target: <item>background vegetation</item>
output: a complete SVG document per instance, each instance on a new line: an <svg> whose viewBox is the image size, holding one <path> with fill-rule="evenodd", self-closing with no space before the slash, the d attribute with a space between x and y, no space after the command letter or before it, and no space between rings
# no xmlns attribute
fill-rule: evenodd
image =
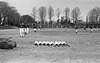
<svg viewBox="0 0 100 63"><path fill-rule="evenodd" d="M37 9L37 8L33 6L33 7L32 11L30 15L23 15L21 16L15 7L9 5L9 3L2 1L0 1L0 25L3 26L19 26L19 24L23 22L24 23L29 23L30 25L30 27L34 27L34 26L38 27L47 28L57 28L68 27L73 28L71 27L78 26L79 28L83 28L84 26L88 27L93 26L91 27L99 28L100 26L100 7L96 7L92 9L90 9L90 13L89 11L86 17L86 20L84 21L82 20L80 14L81 16L81 13L80 8L76 7L72 10L69 9L71 8L66 7L65 10L61 10L60 8L57 8L55 11L52 6L47 7L49 8L42 6ZM58 17L57 18L56 20L53 20L54 16ZM60 15L63 14L63 16Z"/></svg>

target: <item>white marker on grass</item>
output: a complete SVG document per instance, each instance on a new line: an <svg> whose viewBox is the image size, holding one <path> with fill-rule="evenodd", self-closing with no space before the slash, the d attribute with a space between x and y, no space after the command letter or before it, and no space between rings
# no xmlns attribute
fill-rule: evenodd
<svg viewBox="0 0 100 63"><path fill-rule="evenodd" d="M38 45L37 46L40 44L38 43L40 42L36 41L35 40L34 45Z"/></svg>
<svg viewBox="0 0 100 63"><path fill-rule="evenodd" d="M54 42L52 41L51 40L50 45L54 45Z"/></svg>
<svg viewBox="0 0 100 63"><path fill-rule="evenodd" d="M42 45L42 41L39 41L39 45Z"/></svg>

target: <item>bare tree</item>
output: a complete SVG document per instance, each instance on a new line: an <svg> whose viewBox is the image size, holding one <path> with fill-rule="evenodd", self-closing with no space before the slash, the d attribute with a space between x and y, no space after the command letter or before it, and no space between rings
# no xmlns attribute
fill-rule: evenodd
<svg viewBox="0 0 100 63"><path fill-rule="evenodd" d="M86 15L86 23L88 23L89 19L88 15L87 17Z"/></svg>
<svg viewBox="0 0 100 63"><path fill-rule="evenodd" d="M73 9L71 15L74 23L76 24L79 18L81 13L79 8L77 7Z"/></svg>
<svg viewBox="0 0 100 63"><path fill-rule="evenodd" d="M35 22L36 19L37 13L37 12L36 8L35 6L32 10L32 13L31 14Z"/></svg>
<svg viewBox="0 0 100 63"><path fill-rule="evenodd" d="M57 7L56 15L58 19L57 22L59 28L60 22L59 24L60 13L61 15L61 10L58 8Z"/></svg>
<svg viewBox="0 0 100 63"><path fill-rule="evenodd" d="M70 10L67 6L64 11L66 21L67 20L69 19L69 14Z"/></svg>
<svg viewBox="0 0 100 63"><path fill-rule="evenodd" d="M52 21L52 17L54 16L54 11L53 7L49 6L48 11L49 20Z"/></svg>
<svg viewBox="0 0 100 63"><path fill-rule="evenodd" d="M61 10L58 8L57 7L56 15L58 19L60 18Z"/></svg>
<svg viewBox="0 0 100 63"><path fill-rule="evenodd" d="M43 22L40 24L44 24L44 22L46 18L46 7L41 7L38 9L38 13L40 20ZM42 25L42 27L43 27L43 26Z"/></svg>
<svg viewBox="0 0 100 63"><path fill-rule="evenodd" d="M89 18L89 22L93 23L96 22L94 23L98 22L99 22L100 12L100 7L96 7L92 9L91 9L89 13L88 14Z"/></svg>
<svg viewBox="0 0 100 63"><path fill-rule="evenodd" d="M91 23L94 22L93 11L93 9L91 10L90 11L88 14L89 23L90 21Z"/></svg>
<svg viewBox="0 0 100 63"><path fill-rule="evenodd" d="M49 23L50 23L49 26L51 24L52 26L52 18L54 15L54 11L53 7L49 6L48 11Z"/></svg>
<svg viewBox="0 0 100 63"><path fill-rule="evenodd" d="M64 11L65 18L64 22L67 26L69 19L69 14L70 10L67 6Z"/></svg>

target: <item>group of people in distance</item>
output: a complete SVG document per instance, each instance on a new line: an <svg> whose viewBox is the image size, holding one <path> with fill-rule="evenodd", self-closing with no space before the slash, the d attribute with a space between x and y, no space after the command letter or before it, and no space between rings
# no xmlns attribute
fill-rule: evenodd
<svg viewBox="0 0 100 63"><path fill-rule="evenodd" d="M20 35L20 37L23 37L28 34L29 30L29 24L27 24L21 23L19 27Z"/></svg>
<svg viewBox="0 0 100 63"><path fill-rule="evenodd" d="M29 24L21 23L19 27L20 35L20 37L23 37L29 33ZM78 28L79 27L75 26L75 32L78 33ZM91 34L93 31L93 27L92 26L89 27L90 29ZM34 30L35 33L37 30L35 25ZM84 26L84 31L88 31L86 29L86 26ZM65 29L67 32L67 27Z"/></svg>
<svg viewBox="0 0 100 63"><path fill-rule="evenodd" d="M93 31L93 27L92 26L89 27L90 29L91 34ZM78 27L75 27L75 32L78 33ZM88 31L86 29L86 26L84 26L84 31Z"/></svg>

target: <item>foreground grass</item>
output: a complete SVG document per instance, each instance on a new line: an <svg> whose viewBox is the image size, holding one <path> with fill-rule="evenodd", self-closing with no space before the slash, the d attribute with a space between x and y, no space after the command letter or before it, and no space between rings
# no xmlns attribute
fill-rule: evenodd
<svg viewBox="0 0 100 63"><path fill-rule="evenodd" d="M81 29L80 29L78 34L75 34L74 29L68 29L68 31L66 31L63 29L40 29L42 30L35 32L37 33L33 32L33 29L30 30L29 34L24 37L25 38L20 38L19 35L19 30L17 29L13 29L15 30L4 30L2 31L1 29L0 34L1 35L0 38L14 37L11 39L14 40L17 42L18 46L18 47L12 50L0 50L0 62L2 63L6 62L4 63L99 63L100 61L100 33L99 29L94 29L96 30L92 33L89 33L89 29L88 28L88 32L85 32ZM45 46L41 46L37 47L33 44L35 40L40 41L66 41L66 43L67 43L72 47L56 47L50 46L52 47Z"/></svg>

